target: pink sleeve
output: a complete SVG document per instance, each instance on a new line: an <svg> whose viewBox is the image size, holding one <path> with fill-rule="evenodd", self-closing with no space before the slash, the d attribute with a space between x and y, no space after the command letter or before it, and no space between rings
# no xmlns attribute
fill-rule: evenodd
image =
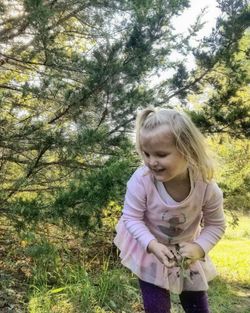
<svg viewBox="0 0 250 313"><path fill-rule="evenodd" d="M203 214L204 226L199 236L195 241L197 243L202 247L206 254L213 248L223 235L226 227L225 218L223 210L223 195L221 190L214 181L208 185L205 196L203 207Z"/></svg>
<svg viewBox="0 0 250 313"><path fill-rule="evenodd" d="M125 197L125 201L123 211L123 220L126 228L129 232L139 243L146 251L148 245L151 240L156 239L149 230L145 224L144 220L144 216L146 208L146 193L145 188L139 173L136 171L133 175L129 181L127 185L127 191Z"/></svg>

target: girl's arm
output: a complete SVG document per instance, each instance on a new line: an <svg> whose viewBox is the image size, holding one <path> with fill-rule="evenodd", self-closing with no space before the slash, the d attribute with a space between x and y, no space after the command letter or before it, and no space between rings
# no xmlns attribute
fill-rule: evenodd
<svg viewBox="0 0 250 313"><path fill-rule="evenodd" d="M130 233L139 243L146 251L149 243L149 242L156 239L154 235L150 232L144 221L144 216L146 209L146 205L147 197L144 185L142 181L142 177L136 171L128 182L127 185L127 190L126 192L122 218L126 228Z"/></svg>
<svg viewBox="0 0 250 313"><path fill-rule="evenodd" d="M136 172L130 180L127 185L127 190L126 194L122 218L126 228L129 232L147 252L152 253L158 258L161 263L168 267L174 266L173 255L166 246L158 242L154 235L150 231L146 225L144 221L144 215L146 210L147 194L141 177L136 177Z"/></svg>
<svg viewBox="0 0 250 313"><path fill-rule="evenodd" d="M205 196L203 208L202 207L203 214L204 226L201 231L200 235L198 237L194 242L200 246L206 254L213 248L223 235L226 227L225 218L223 210L223 196L222 192L218 186L214 181L208 184Z"/></svg>

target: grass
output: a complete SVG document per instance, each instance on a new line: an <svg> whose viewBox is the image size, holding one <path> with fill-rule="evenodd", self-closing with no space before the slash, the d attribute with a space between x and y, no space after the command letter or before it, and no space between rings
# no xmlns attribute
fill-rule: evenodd
<svg viewBox="0 0 250 313"><path fill-rule="evenodd" d="M107 232L104 236L100 233L86 239L83 246L82 234L77 234L49 225L41 226L42 232L37 231L18 234L11 228L3 226L6 221L0 221L0 240L2 244L0 251L1 258L0 263L0 312L29 313L142 313L143 309L138 288L137 278L133 276L130 272L121 266L116 251L112 249L112 242L113 236L112 232ZM209 299L213 313L249 313L250 303L250 257L249 253L250 243L249 229L250 217L242 216L239 220L239 225L235 227L229 226L224 237L210 253L218 271L218 277L210 284ZM172 296L172 313L183 313L177 296Z"/></svg>
<svg viewBox="0 0 250 313"><path fill-rule="evenodd" d="M219 275L217 279L211 284L210 294L212 309L213 307L212 313L232 313L236 312L241 313L250 313L250 252L250 231L249 227L250 223L250 217L246 216L241 216L237 226L230 225L230 218L229 221L229 225L223 238L210 253L211 257L216 265Z"/></svg>

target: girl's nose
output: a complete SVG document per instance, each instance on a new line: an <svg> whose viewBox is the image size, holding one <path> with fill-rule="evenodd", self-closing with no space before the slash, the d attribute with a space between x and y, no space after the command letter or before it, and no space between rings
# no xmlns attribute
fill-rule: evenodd
<svg viewBox="0 0 250 313"><path fill-rule="evenodd" d="M158 163L157 159L154 158L150 158L149 163L149 165L153 167L157 165L158 165Z"/></svg>

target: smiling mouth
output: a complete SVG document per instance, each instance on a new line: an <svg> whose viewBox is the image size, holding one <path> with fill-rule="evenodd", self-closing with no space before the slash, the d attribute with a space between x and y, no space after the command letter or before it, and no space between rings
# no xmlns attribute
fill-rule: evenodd
<svg viewBox="0 0 250 313"><path fill-rule="evenodd" d="M166 169L152 169L151 167L151 171L156 172L154 173L159 173L164 171Z"/></svg>

